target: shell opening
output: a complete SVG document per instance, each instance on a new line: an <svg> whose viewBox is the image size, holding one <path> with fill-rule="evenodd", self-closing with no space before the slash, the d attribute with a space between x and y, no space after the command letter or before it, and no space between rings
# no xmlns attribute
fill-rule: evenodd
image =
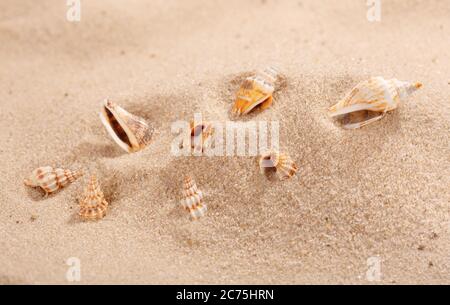
<svg viewBox="0 0 450 305"><path fill-rule="evenodd" d="M128 147L132 147L132 144L126 132L122 127L118 120L117 120L112 112L106 107L104 107L104 110L107 117L107 119L113 131L121 141L125 143Z"/></svg>
<svg viewBox="0 0 450 305"><path fill-rule="evenodd" d="M336 121L346 129L350 129L359 128L381 118L383 115L383 113L374 111L366 110L357 111L341 115L335 117Z"/></svg>

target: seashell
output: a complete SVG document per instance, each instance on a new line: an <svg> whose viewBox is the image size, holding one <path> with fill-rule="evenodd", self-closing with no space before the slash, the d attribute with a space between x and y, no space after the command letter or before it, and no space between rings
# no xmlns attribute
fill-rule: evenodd
<svg viewBox="0 0 450 305"><path fill-rule="evenodd" d="M232 112L238 115L248 114L251 111L256 107L259 106L264 110L271 106L273 99L273 93L275 89L275 83L278 76L278 71L274 68L270 67L254 76L249 77L245 79L237 93L236 101L233 107Z"/></svg>
<svg viewBox="0 0 450 305"><path fill-rule="evenodd" d="M195 122L193 119L190 123L190 130L191 128L190 137L190 143L184 143L184 139L180 145L180 149L186 146L190 146L193 150L198 152L202 152L209 147L210 147L211 143L212 135L213 137L215 131L212 123L208 122Z"/></svg>
<svg viewBox="0 0 450 305"><path fill-rule="evenodd" d="M260 169L262 174L268 175L270 171L275 171L277 174L280 180L285 180L290 178L294 176L298 170L296 163L286 154L275 151L269 151L261 156L259 163Z"/></svg>
<svg viewBox="0 0 450 305"><path fill-rule="evenodd" d="M33 171L29 178L24 180L24 184L31 187L40 187L46 192L46 196L59 190L78 179L79 177L83 176L83 172L80 170L74 171L55 168L48 166L44 167L40 167Z"/></svg>
<svg viewBox="0 0 450 305"><path fill-rule="evenodd" d="M196 183L191 177L187 176L184 180L183 187L183 198L180 203L186 210L190 212L190 214L193 219L197 219L201 217L205 214L207 210L207 206L203 202L203 194L197 187Z"/></svg>
<svg viewBox="0 0 450 305"><path fill-rule="evenodd" d="M329 116L341 119L343 127L347 129L354 129L367 125L383 118L386 113L395 109L403 102L414 92L423 85L420 83L412 83L401 81L394 79L386 80L381 77L374 77L360 83L343 99L333 106L329 108Z"/></svg>
<svg viewBox="0 0 450 305"><path fill-rule="evenodd" d="M79 214L83 219L90 220L99 220L103 218L106 214L107 209L109 204L105 199L103 194L98 183L96 176L91 176L90 182L89 182L84 195L83 199L79 201L80 207Z"/></svg>
<svg viewBox="0 0 450 305"><path fill-rule="evenodd" d="M100 115L101 120L109 133L117 144L123 149L129 153L137 152L145 148L150 144L154 130L144 119L129 113L119 106L109 100L105 100Z"/></svg>

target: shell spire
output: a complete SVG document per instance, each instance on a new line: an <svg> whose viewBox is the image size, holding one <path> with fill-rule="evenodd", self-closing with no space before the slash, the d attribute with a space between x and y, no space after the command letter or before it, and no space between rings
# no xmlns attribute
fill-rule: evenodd
<svg viewBox="0 0 450 305"><path fill-rule="evenodd" d="M336 104L328 109L330 117L336 117L342 119L343 128L350 129L359 128L379 120L388 112L394 110L412 94L417 90L422 87L422 83L412 83L401 81L394 79L386 80L381 77L373 77L356 85L348 95Z"/></svg>
<svg viewBox="0 0 450 305"><path fill-rule="evenodd" d="M33 171L29 178L24 180L24 184L31 187L40 187L46 192L46 196L55 192L63 188L69 184L72 183L82 176L83 176L83 170L77 170L73 171L67 169L55 168L48 166L40 167Z"/></svg>
<svg viewBox="0 0 450 305"><path fill-rule="evenodd" d="M106 128L108 132L117 144L128 153L131 153L139 151L145 148L150 144L154 130L144 119L132 114L109 100L105 100L100 114L100 118L103 124Z"/></svg>
<svg viewBox="0 0 450 305"><path fill-rule="evenodd" d="M298 167L294 161L286 154L275 151L269 151L261 156L259 163L261 173L267 175L270 170L275 170L280 180L286 180L294 176L298 170Z"/></svg>
<svg viewBox="0 0 450 305"><path fill-rule="evenodd" d="M272 67L267 67L264 71L260 72L253 76L246 78L240 87L236 95L235 103L232 109L232 112L238 115L247 114L259 105L262 109L266 109L270 107L273 101L273 93L275 90L275 83L278 77L278 71Z"/></svg>
<svg viewBox="0 0 450 305"><path fill-rule="evenodd" d="M186 210L190 212L190 214L193 219L197 219L201 217L205 214L207 210L207 206L203 202L203 193L198 189L196 184L194 180L189 176L184 178L183 187L183 198L180 203Z"/></svg>
<svg viewBox="0 0 450 305"><path fill-rule="evenodd" d="M98 182L96 176L91 176L91 178L86 189L84 196L79 202L80 206L79 214L83 219L90 220L99 220L103 218L106 214L109 203L105 200L103 192L101 190Z"/></svg>

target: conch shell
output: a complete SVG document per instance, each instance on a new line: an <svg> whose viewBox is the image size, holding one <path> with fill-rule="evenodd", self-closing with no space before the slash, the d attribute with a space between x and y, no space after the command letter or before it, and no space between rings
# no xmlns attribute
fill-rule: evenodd
<svg viewBox="0 0 450 305"><path fill-rule="evenodd" d="M278 71L274 68L270 67L254 76L252 76L245 79L237 93L236 101L233 107L232 112L238 115L248 114L251 111L256 107L260 106L262 110L266 109L271 106L273 99L272 95L275 89L275 83L278 76Z"/></svg>
<svg viewBox="0 0 450 305"><path fill-rule="evenodd" d="M211 139L215 132L215 130L212 123L208 122L197 122L193 120L190 123L190 143L187 143L183 140L180 145L180 149L186 146L190 146L194 151L198 152L202 152L206 149L211 146Z"/></svg>
<svg viewBox="0 0 450 305"><path fill-rule="evenodd" d="M286 154L275 151L269 151L269 152L262 154L259 163L260 169L262 174L268 175L270 171L275 171L278 176L280 180L285 180L290 178L294 176L298 170L296 163Z"/></svg>
<svg viewBox="0 0 450 305"><path fill-rule="evenodd" d="M129 153L137 152L145 148L150 144L154 130L144 119L129 113L119 106L109 100L105 100L100 115L101 120L109 133L117 144L123 149Z"/></svg>
<svg viewBox="0 0 450 305"><path fill-rule="evenodd" d="M106 214L107 209L109 204L105 199L103 194L98 183L96 176L91 176L90 182L89 182L85 192L84 197L79 203L80 205L79 216L86 220L99 220L103 218Z"/></svg>
<svg viewBox="0 0 450 305"><path fill-rule="evenodd" d="M196 184L194 180L189 176L184 178L183 187L183 198L180 203L186 210L190 212L190 214L193 219L197 219L201 217L205 214L207 210L207 206L202 202L203 198L203 193L198 189Z"/></svg>
<svg viewBox="0 0 450 305"><path fill-rule="evenodd" d="M333 106L328 109L330 117L342 118L342 123L344 128L349 129L359 128L374 122L383 118L386 113L397 108L401 102L405 102L406 98L422 86L422 83L412 83L401 81L394 79L386 80L381 77L374 77L360 83L343 99Z"/></svg>
<svg viewBox="0 0 450 305"><path fill-rule="evenodd" d="M80 170L73 171L50 167L49 165L45 167L40 167L33 171L29 178L24 180L24 184L31 187L40 187L46 192L46 196L57 191L62 188L73 182L83 175L83 172Z"/></svg>

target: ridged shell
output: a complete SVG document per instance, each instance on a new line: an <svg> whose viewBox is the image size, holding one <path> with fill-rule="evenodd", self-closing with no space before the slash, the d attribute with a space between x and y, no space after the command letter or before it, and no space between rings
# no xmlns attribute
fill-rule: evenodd
<svg viewBox="0 0 450 305"><path fill-rule="evenodd" d="M137 152L145 148L150 144L154 130L144 119L130 113L114 103L108 100L105 100L100 115L101 120L103 124L116 143L123 149L129 153Z"/></svg>
<svg viewBox="0 0 450 305"><path fill-rule="evenodd" d="M423 85L420 83L412 83L401 81L394 79L386 80L381 77L374 77L366 81L360 83L343 99L333 106L329 108L329 115L332 117L340 117L343 119L342 123L345 128L350 129L359 128L376 121L380 119L389 111L396 109L400 103L405 101L410 95Z"/></svg>
<svg viewBox="0 0 450 305"><path fill-rule="evenodd" d="M260 169L262 174L267 174L269 170L275 170L280 180L285 180L290 178L294 176L298 170L298 166L296 164L287 154L281 153L275 151L271 151L266 153L261 156L259 163Z"/></svg>
<svg viewBox="0 0 450 305"><path fill-rule="evenodd" d="M271 106L273 99L272 95L275 89L275 82L278 76L278 72L275 68L269 67L255 76L249 77L244 80L239 89L236 96L236 100L232 110L232 112L238 115L247 114L260 104L261 109L266 109Z"/></svg>
<svg viewBox="0 0 450 305"><path fill-rule="evenodd" d="M182 142L180 146L182 148L186 146L190 146L193 150L198 152L202 152L209 147L210 147L211 143L212 135L213 137L215 131L212 123L208 122L196 122L192 120L190 123L190 130L191 128L190 137L190 143L186 143Z"/></svg>
<svg viewBox="0 0 450 305"><path fill-rule="evenodd" d="M207 206L203 202L203 194L200 190L199 191L195 182L191 177L188 176L184 178L182 194L183 192L183 198L180 202L183 207L188 211L193 219L197 219L201 217L205 214L207 210Z"/></svg>
<svg viewBox="0 0 450 305"><path fill-rule="evenodd" d="M33 171L29 178L24 180L25 185L32 187L41 187L46 193L48 195L57 191L61 189L69 184L73 182L83 175L83 172L79 170L75 171L70 170L66 170L58 168L54 168L49 166L41 167Z"/></svg>
<svg viewBox="0 0 450 305"><path fill-rule="evenodd" d="M79 201L80 207L79 216L86 220L99 220L103 218L106 214L107 209L109 204L105 199L98 182L96 176L92 176L89 182L87 187L83 198Z"/></svg>

